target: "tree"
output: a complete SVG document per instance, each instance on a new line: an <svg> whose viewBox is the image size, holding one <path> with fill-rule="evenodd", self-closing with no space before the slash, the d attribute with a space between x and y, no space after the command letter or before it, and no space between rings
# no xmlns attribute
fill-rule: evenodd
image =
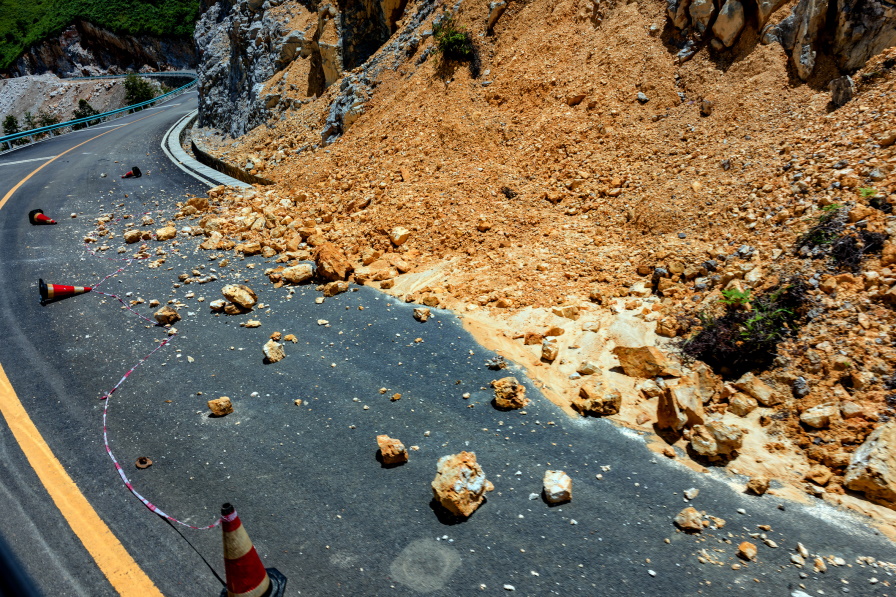
<svg viewBox="0 0 896 597"><path fill-rule="evenodd" d="M126 92L125 101L127 105L132 105L144 102L155 98L155 91L152 85L145 79L132 74L126 77L124 84Z"/></svg>
<svg viewBox="0 0 896 597"><path fill-rule="evenodd" d="M3 123L3 129L4 135L12 135L18 133L20 130L18 121L15 115L9 114L4 118Z"/></svg>
<svg viewBox="0 0 896 597"><path fill-rule="evenodd" d="M56 115L41 109L37 115L37 122L40 127L44 127L56 125L60 122L60 118ZM58 134L58 131L53 131L52 134Z"/></svg>
<svg viewBox="0 0 896 597"><path fill-rule="evenodd" d="M94 108L84 99L79 99L78 108L73 111L73 120L81 119L90 117L101 113ZM73 126L74 130L85 128L88 124L92 125L99 121L93 120L86 123L78 124Z"/></svg>
<svg viewBox="0 0 896 597"><path fill-rule="evenodd" d="M30 111L26 111L24 114L24 118L25 130L30 130L36 128L35 123L34 117Z"/></svg>

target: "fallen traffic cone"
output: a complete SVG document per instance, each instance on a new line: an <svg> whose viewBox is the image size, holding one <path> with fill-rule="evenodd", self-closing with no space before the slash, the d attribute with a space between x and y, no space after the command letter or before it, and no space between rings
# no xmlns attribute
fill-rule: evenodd
<svg viewBox="0 0 896 597"><path fill-rule="evenodd" d="M273 568L265 569L232 504L226 503L221 507L225 566L226 587L221 591L221 597L282 597L287 579L277 570Z"/></svg>
<svg viewBox="0 0 896 597"><path fill-rule="evenodd" d="M45 283L42 279L39 279L39 290L41 298L41 304L44 305L51 302L79 294L89 292L93 289L90 287L50 284Z"/></svg>
<svg viewBox="0 0 896 597"><path fill-rule="evenodd" d="M29 220L32 225L48 225L57 224L56 221L46 216L41 209L36 209L29 212L28 216Z"/></svg>
<svg viewBox="0 0 896 597"><path fill-rule="evenodd" d="M138 178L142 176L142 173L138 167L131 167L133 168L120 178Z"/></svg>

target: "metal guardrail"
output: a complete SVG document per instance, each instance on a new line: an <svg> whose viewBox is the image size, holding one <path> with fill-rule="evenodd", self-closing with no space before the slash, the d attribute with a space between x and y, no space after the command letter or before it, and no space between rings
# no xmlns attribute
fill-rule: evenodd
<svg viewBox="0 0 896 597"><path fill-rule="evenodd" d="M122 116L137 110L145 108L164 100L171 99L187 91L198 83L198 77L191 82L172 91L147 101L87 117L25 131L6 136L0 137L0 147L6 145L7 150L12 150L14 142L26 138L30 139L29 145L36 142L35 137L41 137L47 134L67 128L71 132L75 130L75 126L83 124L85 128L105 121L111 118ZM181 76L196 76L195 73L177 73ZM124 75L111 75L104 78L119 77Z"/></svg>

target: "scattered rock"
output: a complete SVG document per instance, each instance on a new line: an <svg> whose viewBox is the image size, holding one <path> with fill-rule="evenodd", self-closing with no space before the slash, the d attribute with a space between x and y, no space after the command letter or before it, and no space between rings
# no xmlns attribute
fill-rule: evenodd
<svg viewBox="0 0 896 597"><path fill-rule="evenodd" d="M557 504L571 501L571 479L564 471L556 470L547 470L544 475L543 482L543 487L545 499L552 504Z"/></svg>
<svg viewBox="0 0 896 597"><path fill-rule="evenodd" d="M142 232L139 230L129 230L124 233L123 237L126 243L131 244L138 242L142 239Z"/></svg>
<svg viewBox="0 0 896 597"><path fill-rule="evenodd" d="M225 298L240 309L245 310L249 310L257 303L257 296L253 290L244 284L229 284L222 287L222 293Z"/></svg>
<svg viewBox="0 0 896 597"><path fill-rule="evenodd" d="M458 454L445 456L439 459L437 473L431 485L435 499L446 509L457 516L468 517L481 505L485 498L485 493L494 490L494 485L486 477L482 469L476 460L475 453L463 451Z"/></svg>
<svg viewBox="0 0 896 597"><path fill-rule="evenodd" d="M650 378L680 374L679 370L658 348L650 346L634 347L617 346L612 351L616 355L625 374L631 377Z"/></svg>
<svg viewBox="0 0 896 597"><path fill-rule="evenodd" d="M699 489L695 488L689 488L683 492L684 497L688 500L692 500L696 498L699 494Z"/></svg>
<svg viewBox="0 0 896 597"><path fill-rule="evenodd" d="M175 309L169 306L165 306L154 313L154 318L158 321L160 325L171 325L182 319L181 317Z"/></svg>
<svg viewBox="0 0 896 597"><path fill-rule="evenodd" d="M690 444L694 451L703 456L713 459L728 457L741 448L743 440L743 432L740 428L717 421L710 421L703 425L695 425L691 430L691 437Z"/></svg>
<svg viewBox="0 0 896 597"><path fill-rule="evenodd" d="M543 339L542 346L541 358L548 362L552 362L559 356L559 343L553 336Z"/></svg>
<svg viewBox="0 0 896 597"><path fill-rule="evenodd" d="M675 380L663 383L663 390L657 403L657 424L659 428L680 431L687 427L703 424L705 417L703 404L693 385L684 380Z"/></svg>
<svg viewBox="0 0 896 597"><path fill-rule="evenodd" d="M844 485L851 490L863 492L867 497L883 503L889 507L896 509L896 420L891 420L875 430L853 454L845 474Z"/></svg>
<svg viewBox="0 0 896 597"><path fill-rule="evenodd" d="M393 228L389 236L392 243L396 246L400 246L404 244L409 239L410 235L410 231L403 227L399 226L394 228Z"/></svg>
<svg viewBox="0 0 896 597"><path fill-rule="evenodd" d="M688 532L701 532L704 527L702 517L699 511L692 507L688 507L681 510L674 520L674 523L681 529Z"/></svg>
<svg viewBox="0 0 896 597"><path fill-rule="evenodd" d="M298 285L306 282L312 279L314 274L314 270L312 264L300 264L283 269L280 273L280 278L284 283Z"/></svg>
<svg viewBox="0 0 896 597"><path fill-rule="evenodd" d="M831 92L831 100L833 105L838 108L852 100L855 94L856 87L853 79L849 76L843 76L832 80L829 84L829 88Z"/></svg>
<svg viewBox="0 0 896 597"><path fill-rule="evenodd" d="M413 315L414 319L420 322L426 322L431 315L431 310L428 308L414 308Z"/></svg>
<svg viewBox="0 0 896 597"><path fill-rule="evenodd" d="M208 408L210 409L213 416L223 416L233 412L233 408L231 400L229 397L224 396L217 399L209 400L207 403Z"/></svg>
<svg viewBox="0 0 896 597"><path fill-rule="evenodd" d="M822 465L813 465L805 475L805 479L814 483L820 486L825 486L829 482L833 475L830 469Z"/></svg>
<svg viewBox="0 0 896 597"><path fill-rule="evenodd" d="M241 253L246 256L252 256L261 254L264 251L260 243L256 241L252 241L250 242L243 243L235 245L235 250Z"/></svg>
<svg viewBox="0 0 896 597"><path fill-rule="evenodd" d="M745 417L759 406L756 399L743 393L737 392L729 400L728 411L738 416Z"/></svg>
<svg viewBox="0 0 896 597"><path fill-rule="evenodd" d="M377 440L383 463L389 465L400 464L408 461L408 454L403 443L397 439L391 438L387 435L377 435Z"/></svg>
<svg viewBox="0 0 896 597"><path fill-rule="evenodd" d="M322 279L333 281L346 280L355 269L341 248L331 242L326 242L316 247L315 246L314 256L317 266L317 273Z"/></svg>
<svg viewBox="0 0 896 597"><path fill-rule="evenodd" d="M770 481L768 477L764 475L755 475L751 477L746 486L747 490L757 495L763 495L770 489Z"/></svg>
<svg viewBox="0 0 896 597"><path fill-rule="evenodd" d="M813 407L807 409L800 414L800 421L814 428L825 428L829 427L833 418L840 412L836 405L828 404L824 404Z"/></svg>
<svg viewBox="0 0 896 597"><path fill-rule="evenodd" d="M517 409L525 407L530 402L526 395L526 388L514 377L507 377L491 382L494 389L496 407L503 409Z"/></svg>
<svg viewBox="0 0 896 597"><path fill-rule="evenodd" d="M622 395L617 389L609 386L601 379L593 379L585 383L579 390L579 395L572 402L572 407L583 415L600 416L608 416L618 414L622 404Z"/></svg>
<svg viewBox="0 0 896 597"><path fill-rule="evenodd" d="M331 297L348 291L349 287L349 283L346 281L334 281L328 283L324 285L323 292L324 297Z"/></svg>
<svg viewBox="0 0 896 597"><path fill-rule="evenodd" d="M282 345L275 340L272 339L264 344L263 349L264 354L268 363L275 363L285 358L285 351Z"/></svg>
<svg viewBox="0 0 896 597"><path fill-rule="evenodd" d="M177 231L175 227L171 226L162 228L156 230L156 240L161 241L166 241L175 238Z"/></svg>
<svg viewBox="0 0 896 597"><path fill-rule="evenodd" d="M782 402L782 397L772 388L752 373L747 373L733 383L734 387L742 391L756 399L762 405L768 407L776 405Z"/></svg>
<svg viewBox="0 0 896 597"><path fill-rule="evenodd" d="M739 544L738 549L737 556L745 560L750 561L754 560L757 554L757 549L756 545L750 542L745 541Z"/></svg>
<svg viewBox="0 0 896 597"><path fill-rule="evenodd" d="M582 375L592 375L597 373L601 371L600 367L594 363L590 361L584 361L577 367L576 372Z"/></svg>
<svg viewBox="0 0 896 597"><path fill-rule="evenodd" d="M227 304L227 302L221 299L217 299L219 300L211 301L209 304L210 309L215 312L219 312L224 310Z"/></svg>

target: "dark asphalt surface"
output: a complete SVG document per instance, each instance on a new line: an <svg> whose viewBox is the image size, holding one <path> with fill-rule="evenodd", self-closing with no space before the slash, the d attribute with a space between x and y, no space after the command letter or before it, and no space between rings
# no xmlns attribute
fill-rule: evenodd
<svg viewBox="0 0 896 597"><path fill-rule="evenodd" d="M504 594L510 584L518 595L788 595L803 582L809 595L895 595L896 589L869 580L896 581L883 570L855 564L860 555L896 561L893 544L851 516L821 505L810 507L736 493L722 481L723 473L697 474L648 451L642 437L601 420L570 420L526 381L532 402L524 412L501 412L491 408L490 380L520 371L492 372L483 363L494 355L475 344L452 314L438 311L423 325L412 318L412 307L364 287L317 304L314 286L275 289L262 274L269 260L199 251L196 237L179 236L179 246L157 270L136 262L100 289L147 301L136 309L150 316L149 299L182 301L179 336L131 376L112 399L109 424L112 447L140 492L168 513L196 525L212 523L222 502L233 502L265 563L288 576L287 595L431 595ZM221 588L198 554L222 572L219 531L176 531L126 491L102 447L100 396L166 335L102 296L91 294L40 307L36 280L89 286L120 265L86 253L82 240L100 214L135 215L112 226L117 233L104 257L117 258L123 226L150 210L158 228L186 193L203 193L202 186L167 161L158 146L165 131L196 102L181 98L149 118L102 136L49 165L26 183L0 212L0 312L6 336L0 347L0 361L37 427L94 508L166 596L216 595ZM0 531L46 595L110 595L114 592L46 494L5 425L0 420ZM463 450L473 451L496 489L468 521L448 520L429 504L437 458ZM92 135L77 133L0 157L0 196L39 164L3 164L57 154ZM240 317L215 316L207 307L225 283L246 281L268 307ZM681 493L692 486L701 490L691 505L728 521L726 527L694 536L676 532L671 520L685 505ZM802 578L789 559L799 541L814 553L840 556L853 565ZM564 469L573 479L573 502L553 508L536 498L545 469ZM384 469L377 461L375 436L383 432L419 447L404 466ZM299 343L285 343L286 360L263 365L261 347L273 331L296 334ZM747 538L759 546L759 561L734 571L736 545ZM205 401L225 395L234 399L235 413L210 419ZM30 227L25 214L38 206L61 223L54 227ZM178 275L196 269L219 280L173 288ZM768 523L775 550L748 536ZM133 164L145 171L141 180L118 179ZM156 464L142 471L132 465L138 456L149 456ZM256 330L238 327L252 317L263 322ZM702 549L722 564L697 562ZM151 249L171 250L171 243L149 243Z"/></svg>

